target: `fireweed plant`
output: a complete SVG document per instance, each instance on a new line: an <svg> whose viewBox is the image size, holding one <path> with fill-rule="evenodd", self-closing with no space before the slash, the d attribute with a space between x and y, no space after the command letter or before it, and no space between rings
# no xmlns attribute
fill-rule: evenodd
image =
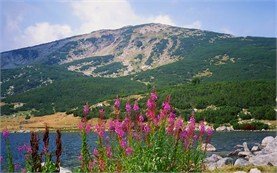
<svg viewBox="0 0 277 173"><path fill-rule="evenodd" d="M25 144L17 148L18 152L22 153L24 155L25 163L25 167L21 168L21 172L59 172L60 166L60 157L62 152L61 133L58 129L57 131L56 142L56 152L55 150L56 158L56 162L52 162L52 156L54 153L49 151L49 130L47 126L46 125L45 130L43 136L43 148L41 152L39 150L39 138L37 133L33 132L31 132L30 143L30 145ZM10 147L9 137L9 133L8 130L4 130L2 134L5 141L7 154L7 160L8 172L18 172L20 165L18 164L13 164L13 159Z"/></svg>
<svg viewBox="0 0 277 173"><path fill-rule="evenodd" d="M199 131L197 131L193 112L187 124L182 118L176 116L175 112L170 103L170 97L166 97L159 111L156 103L158 98L156 92L152 92L147 100L145 112L142 112L136 100L133 106L128 101L125 106L125 118L120 120L120 99L116 98L114 104L114 118L108 123L104 123L104 110L99 110L99 118L98 122L95 126L91 126L87 121L86 117L90 110L87 103L84 107L82 120L79 125L82 137L82 145L80 157L81 165L79 171L82 172L160 172L177 172L181 171L190 172L198 172L203 170L203 161L205 157L206 149L206 144L210 141L213 131L210 127L206 127L202 121L199 126ZM98 138L96 147L90 152L87 141L87 136L91 130L96 134Z"/></svg>

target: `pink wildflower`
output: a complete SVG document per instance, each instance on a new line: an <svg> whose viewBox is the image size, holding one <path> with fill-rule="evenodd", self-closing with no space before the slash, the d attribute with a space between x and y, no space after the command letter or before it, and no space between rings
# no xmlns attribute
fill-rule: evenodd
<svg viewBox="0 0 277 173"><path fill-rule="evenodd" d="M144 121L144 117L141 115L139 115L139 119L138 117L139 122L143 122Z"/></svg>
<svg viewBox="0 0 277 173"><path fill-rule="evenodd" d="M82 155L79 155L78 158L78 160L82 161L83 157L82 159Z"/></svg>
<svg viewBox="0 0 277 173"><path fill-rule="evenodd" d="M85 127L84 128L85 124L86 123L80 122L78 125L79 130L83 130Z"/></svg>
<svg viewBox="0 0 277 173"><path fill-rule="evenodd" d="M21 172L23 173L27 173L27 170L25 168L21 168Z"/></svg>
<svg viewBox="0 0 277 173"><path fill-rule="evenodd" d="M165 101L167 102L164 102L162 106L164 111L168 111L167 112L171 110L171 106L170 106L169 102Z"/></svg>
<svg viewBox="0 0 277 173"><path fill-rule="evenodd" d="M91 129L91 125L90 124L86 124L85 130L87 134L89 133Z"/></svg>
<svg viewBox="0 0 277 173"><path fill-rule="evenodd" d="M3 156L0 156L0 162L1 164L3 160Z"/></svg>
<svg viewBox="0 0 277 173"><path fill-rule="evenodd" d="M99 124L98 123L95 127L95 128L94 132L97 133L100 138L103 138L104 136L104 127Z"/></svg>
<svg viewBox="0 0 277 173"><path fill-rule="evenodd" d="M155 93L157 92L152 92L150 95L151 100L156 101L158 98L157 94Z"/></svg>
<svg viewBox="0 0 277 173"><path fill-rule="evenodd" d="M105 110L104 109L100 109L99 112L99 117L100 119L104 119Z"/></svg>
<svg viewBox="0 0 277 173"><path fill-rule="evenodd" d="M139 107L137 100L136 100L134 104L133 109L135 111L139 111L140 108Z"/></svg>
<svg viewBox="0 0 277 173"><path fill-rule="evenodd" d="M179 119L176 119L174 126L175 126L174 129L175 131L179 131L178 130L183 128L183 125L184 123L182 118L177 118Z"/></svg>
<svg viewBox="0 0 277 173"><path fill-rule="evenodd" d="M129 113L130 113L132 108L129 102L127 102L125 108L126 112Z"/></svg>
<svg viewBox="0 0 277 173"><path fill-rule="evenodd" d="M199 127L200 135L203 135L205 132L205 125L203 121L201 121Z"/></svg>
<svg viewBox="0 0 277 173"><path fill-rule="evenodd" d="M120 107L120 99L117 97L114 102L114 107L117 109L121 108Z"/></svg>
<svg viewBox="0 0 277 173"><path fill-rule="evenodd" d="M95 157L98 157L99 153L97 149L95 148L94 147L93 154Z"/></svg>
<svg viewBox="0 0 277 173"><path fill-rule="evenodd" d="M143 132L147 134L149 134L150 130L150 126L148 124L144 124L143 127Z"/></svg>
<svg viewBox="0 0 277 173"><path fill-rule="evenodd" d="M112 156L112 150L110 146L107 146L106 149L106 153L108 158L111 158Z"/></svg>
<svg viewBox="0 0 277 173"><path fill-rule="evenodd" d="M127 147L127 143L126 140L122 140L120 141L120 145L122 148L126 148Z"/></svg>
<svg viewBox="0 0 277 173"><path fill-rule="evenodd" d="M210 136L213 134L213 129L209 127L209 128L206 129L206 133L209 137Z"/></svg>
<svg viewBox="0 0 277 173"><path fill-rule="evenodd" d="M133 149L131 147L127 147L125 150L127 155L131 155L133 153Z"/></svg>
<svg viewBox="0 0 277 173"><path fill-rule="evenodd" d="M10 133L9 132L7 128L5 128L2 132L3 138L6 139L7 139Z"/></svg>
<svg viewBox="0 0 277 173"><path fill-rule="evenodd" d="M83 107L83 114L85 118L88 114L89 114L90 110L88 103L86 103Z"/></svg>
<svg viewBox="0 0 277 173"><path fill-rule="evenodd" d="M19 163L15 163L14 165L14 169L17 170L21 169L20 168L20 164Z"/></svg>

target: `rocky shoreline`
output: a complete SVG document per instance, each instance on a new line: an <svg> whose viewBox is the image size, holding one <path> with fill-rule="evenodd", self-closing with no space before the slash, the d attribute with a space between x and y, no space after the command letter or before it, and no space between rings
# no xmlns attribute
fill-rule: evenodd
<svg viewBox="0 0 277 173"><path fill-rule="evenodd" d="M251 149L251 151L248 147L247 142L244 142L241 146L241 144L234 146L235 150L231 152L225 156L221 156L216 154L213 154L205 159L204 163L207 169L213 171L211 170L219 169L225 166L237 166L241 167L248 166L277 166L277 135L275 138L271 136L267 136L260 142L262 143L256 143ZM257 173L262 172L257 168L253 168L249 171L252 173ZM240 171L240 173L247 173L244 171Z"/></svg>

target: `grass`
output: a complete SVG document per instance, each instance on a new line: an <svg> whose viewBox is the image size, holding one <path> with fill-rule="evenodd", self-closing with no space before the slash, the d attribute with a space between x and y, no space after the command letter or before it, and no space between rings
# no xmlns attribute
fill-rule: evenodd
<svg viewBox="0 0 277 173"><path fill-rule="evenodd" d="M242 171L249 172L252 168L256 168L260 170L262 172L270 173L274 173L277 172L277 167L273 166L256 166L250 165L252 166L243 166L245 167L237 166L227 166L210 171L212 170L206 170L203 172L208 173L228 173L238 171Z"/></svg>

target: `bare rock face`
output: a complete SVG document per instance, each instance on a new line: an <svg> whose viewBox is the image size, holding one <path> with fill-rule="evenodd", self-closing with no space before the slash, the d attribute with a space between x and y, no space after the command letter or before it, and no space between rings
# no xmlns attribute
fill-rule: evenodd
<svg viewBox="0 0 277 173"><path fill-rule="evenodd" d="M259 151L260 150L259 146L253 146L251 150L252 152Z"/></svg>
<svg viewBox="0 0 277 173"><path fill-rule="evenodd" d="M262 141L261 145L264 147L268 145L267 144L273 141L275 139L271 136L266 136L268 137L265 137Z"/></svg>

